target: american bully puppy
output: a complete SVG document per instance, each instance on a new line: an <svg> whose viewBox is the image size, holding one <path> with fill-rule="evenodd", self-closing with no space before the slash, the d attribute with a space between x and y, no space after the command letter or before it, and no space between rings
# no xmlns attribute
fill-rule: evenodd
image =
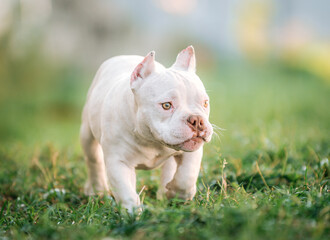
<svg viewBox="0 0 330 240"><path fill-rule="evenodd" d="M200 168L203 151L203 144L210 141L213 131L208 119L210 110L209 98L201 81L195 72L196 64L193 46L189 46L178 54L176 61L169 69L155 61L155 52L150 52L146 57L136 56L120 56L114 57L104 62L99 69L89 90L87 100L83 112L80 136L88 167L88 180L85 186L85 193L89 195L106 193L110 189L116 201L120 203L131 212L140 205L140 200L136 190L136 169L153 169L161 166L162 170L160 185L157 196L171 198L176 197L190 201L196 193L196 183Z"/></svg>

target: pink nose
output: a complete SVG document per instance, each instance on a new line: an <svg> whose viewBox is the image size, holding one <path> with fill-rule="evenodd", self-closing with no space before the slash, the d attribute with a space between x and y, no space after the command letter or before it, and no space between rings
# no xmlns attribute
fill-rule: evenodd
<svg viewBox="0 0 330 240"><path fill-rule="evenodd" d="M202 117L197 115L192 115L190 116L189 116L187 120L188 124L188 125L192 130L197 131L202 131L206 128L205 127L204 121Z"/></svg>

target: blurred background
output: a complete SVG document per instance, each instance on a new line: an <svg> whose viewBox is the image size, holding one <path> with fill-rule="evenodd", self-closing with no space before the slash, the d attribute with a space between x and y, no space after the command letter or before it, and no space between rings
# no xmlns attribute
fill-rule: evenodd
<svg viewBox="0 0 330 240"><path fill-rule="evenodd" d="M115 55L128 54L146 55L151 50L156 50L156 59L168 67L173 63L178 52L191 44L195 47L197 62L197 73L202 79L211 98L211 122L224 129L208 148L211 155L212 147L235 159L254 149L264 148L276 151L283 146L294 149L299 143L316 142L319 148L328 148L330 132L330 26L330 2L326 0L313 1L305 0L150 0L139 1L118 0L0 0L0 145L4 148L20 145L31 147L48 143L80 151L78 138L81 111L88 88L97 69L103 61Z"/></svg>

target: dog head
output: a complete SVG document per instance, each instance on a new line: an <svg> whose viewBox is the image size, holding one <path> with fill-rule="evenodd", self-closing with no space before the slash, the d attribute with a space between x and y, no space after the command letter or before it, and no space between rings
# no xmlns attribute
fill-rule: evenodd
<svg viewBox="0 0 330 240"><path fill-rule="evenodd" d="M203 84L195 72L196 64L195 55L193 47L189 46L178 54L176 61L169 69L158 68L155 59L155 53L151 51L137 67L136 67L131 76L131 88L134 94L137 112L137 121L135 124L136 130L140 135L145 136L152 140L160 142L165 145L176 150L190 151L194 151L200 148L204 142L209 142L213 133L213 129L208 119L210 111L209 98L206 92Z"/></svg>

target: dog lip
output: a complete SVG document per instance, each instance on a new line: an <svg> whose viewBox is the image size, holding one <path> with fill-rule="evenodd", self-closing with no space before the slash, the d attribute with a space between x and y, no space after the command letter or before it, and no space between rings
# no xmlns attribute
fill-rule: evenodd
<svg viewBox="0 0 330 240"><path fill-rule="evenodd" d="M168 147L172 148L176 150L182 150L183 145L188 142L191 141L198 142L196 143L206 142L206 139L200 136L196 136L192 137L178 144L170 144L163 142L162 143Z"/></svg>
<svg viewBox="0 0 330 240"><path fill-rule="evenodd" d="M183 149L181 148L185 145L184 144L190 141L195 141L193 142L201 143L202 141L204 142L208 142L206 137L204 137L197 135L194 134L191 138L188 139L181 142L182 143L172 144L168 143L164 141L159 141L161 144L165 146L173 149L179 151Z"/></svg>
<svg viewBox="0 0 330 240"><path fill-rule="evenodd" d="M197 142L202 141L206 142L206 139L200 136L195 136L197 137L193 137L187 140L180 144L183 144L190 141L199 141Z"/></svg>

